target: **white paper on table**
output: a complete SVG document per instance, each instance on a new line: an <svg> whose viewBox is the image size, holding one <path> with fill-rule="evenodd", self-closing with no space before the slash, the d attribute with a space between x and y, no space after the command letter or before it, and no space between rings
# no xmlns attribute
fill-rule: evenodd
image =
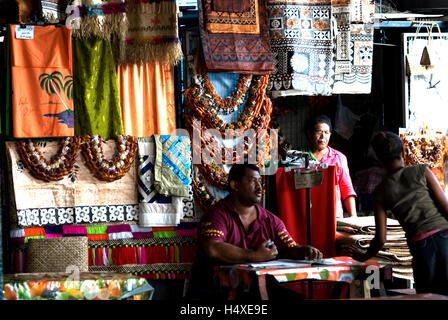
<svg viewBox="0 0 448 320"><path fill-rule="evenodd" d="M303 260L299 261L297 260L283 259L279 259L277 260L273 260L264 262L260 262L247 264L240 264L240 266L243 266L257 268L296 268L300 267L309 266L311 265L313 261L309 261Z"/></svg>

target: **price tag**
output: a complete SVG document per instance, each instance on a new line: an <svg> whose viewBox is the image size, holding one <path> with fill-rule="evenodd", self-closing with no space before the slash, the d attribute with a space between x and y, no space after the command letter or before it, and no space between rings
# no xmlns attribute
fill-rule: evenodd
<svg viewBox="0 0 448 320"><path fill-rule="evenodd" d="M24 28L20 27L22 26L17 25L16 27L15 25L15 33L16 39L34 39L34 26L27 26Z"/></svg>
<svg viewBox="0 0 448 320"><path fill-rule="evenodd" d="M318 186L322 183L323 177L323 170L301 171L297 170L294 174L295 189L310 188L317 186Z"/></svg>

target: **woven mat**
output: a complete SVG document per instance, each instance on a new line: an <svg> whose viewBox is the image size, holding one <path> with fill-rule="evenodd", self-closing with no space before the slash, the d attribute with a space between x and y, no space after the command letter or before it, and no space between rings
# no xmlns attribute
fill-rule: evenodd
<svg viewBox="0 0 448 320"><path fill-rule="evenodd" d="M177 273L175 272L182 273L188 273L191 271L192 263L177 263L179 264L172 263L168 264L163 264L138 265L109 266L90 266L88 271L95 272L100 272L109 271L123 273L149 273L153 272L162 273L170 272Z"/></svg>
<svg viewBox="0 0 448 320"><path fill-rule="evenodd" d="M93 241L89 241L89 248L104 247L120 247L125 246L130 247L137 246L160 245L171 245L176 244L180 245L185 244L196 244L197 240L195 237L177 237L173 238L159 238L137 239L119 239L115 240Z"/></svg>
<svg viewBox="0 0 448 320"><path fill-rule="evenodd" d="M65 238L35 239L30 239L26 254L27 258L25 268L26 272L67 272L67 267L76 266L80 272L88 272L88 242L87 237L67 237Z"/></svg>

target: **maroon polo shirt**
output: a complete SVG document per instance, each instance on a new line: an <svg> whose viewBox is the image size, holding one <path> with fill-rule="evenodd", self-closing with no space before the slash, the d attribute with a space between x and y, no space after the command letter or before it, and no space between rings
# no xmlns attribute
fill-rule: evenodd
<svg viewBox="0 0 448 320"><path fill-rule="evenodd" d="M293 247L297 245L290 235L281 219L261 206L257 204L258 217L250 227L248 231L246 231L238 214L235 210L229 196L225 197L209 209L202 218L199 226L198 235L199 243L204 240L216 240L228 243L246 249L255 249L267 240L274 240L276 247Z"/></svg>
<svg viewBox="0 0 448 320"><path fill-rule="evenodd" d="M281 219L261 206L257 205L258 216L247 232L234 208L229 196L227 196L208 209L201 219L198 230L198 241L199 243L195 261L192 268L190 283L191 287L213 287L213 267L217 265L222 265L226 263L209 258L201 244L205 240L216 240L228 243L246 249L255 249L268 239L273 240L277 247L293 247L297 245L286 229L284 224Z"/></svg>

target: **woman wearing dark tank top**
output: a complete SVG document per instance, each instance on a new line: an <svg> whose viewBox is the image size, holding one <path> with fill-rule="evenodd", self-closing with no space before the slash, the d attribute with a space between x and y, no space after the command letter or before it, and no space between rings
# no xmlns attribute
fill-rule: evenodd
<svg viewBox="0 0 448 320"><path fill-rule="evenodd" d="M448 200L434 175L426 164L411 166L405 166L403 155L403 145L398 135L391 132L379 132L372 138L372 146L378 159L387 170L387 174L382 181L376 188L373 194L374 200L374 210L376 229L376 234L368 249L363 250L351 245L347 250L356 260L364 261L376 255L383 246L386 240L386 211L390 210L401 225L406 234L407 241L413 258L413 270L415 286L417 293L430 293L448 294Z"/></svg>

